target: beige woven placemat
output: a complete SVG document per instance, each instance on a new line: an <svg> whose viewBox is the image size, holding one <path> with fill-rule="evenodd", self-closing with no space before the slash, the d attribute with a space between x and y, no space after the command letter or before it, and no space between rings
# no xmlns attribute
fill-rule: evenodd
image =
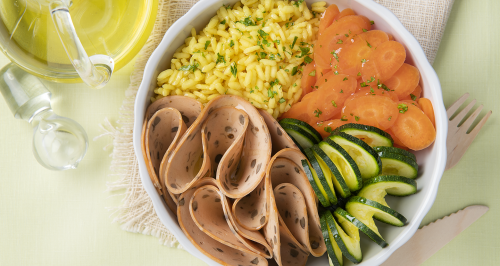
<svg viewBox="0 0 500 266"><path fill-rule="evenodd" d="M120 205L109 209L114 213L114 222L120 223L123 230L157 237L163 245L178 246L177 241L161 222L155 212L151 200L142 185L138 170L138 163L134 153L132 135L134 120L134 103L138 88L141 82L144 68L149 57L161 40L168 28L179 18L184 15L198 0L159 0L158 14L152 34L138 56L131 77L131 82L125 93L126 97L119 112L118 128L114 127L107 121L103 128L113 137L113 147L111 169L113 173L111 178L116 180L108 183L108 191L124 191L124 197ZM430 62L434 61L443 32L454 0L374 0L393 11L407 29L415 36L422 46Z"/></svg>

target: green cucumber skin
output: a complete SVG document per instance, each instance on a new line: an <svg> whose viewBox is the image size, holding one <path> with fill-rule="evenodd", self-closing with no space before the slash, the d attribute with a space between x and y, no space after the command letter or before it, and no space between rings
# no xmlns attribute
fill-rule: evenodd
<svg viewBox="0 0 500 266"><path fill-rule="evenodd" d="M379 128L367 125L357 124L353 123L349 123L341 126L335 129L334 132L344 132L348 134L347 131L349 131L349 129L353 129L358 130L371 132L379 135L389 140L392 147L394 143L394 141L391 135Z"/></svg>
<svg viewBox="0 0 500 266"><path fill-rule="evenodd" d="M314 137L306 131L299 127L299 126L288 124L283 124L282 127L285 131L296 143L300 147L305 150L307 148L309 148L318 143ZM299 135L303 138L304 138L304 141L309 142L306 144L300 144L299 145L300 141L297 139L291 134L295 133Z"/></svg>
<svg viewBox="0 0 500 266"><path fill-rule="evenodd" d="M390 215L401 221L403 225L406 224L407 220L403 215L398 212L394 210L375 201L370 200L362 197L356 196L354 196L349 199L348 204L351 202L360 203L364 205L370 206L378 209L389 214ZM382 220L378 219L374 216L373 218L385 223L397 226L400 226L398 225L392 224Z"/></svg>
<svg viewBox="0 0 500 266"><path fill-rule="evenodd" d="M316 173L321 184L326 193L331 204L336 204L337 202L337 198L334 191L331 190L330 187L327 182L322 170L313 153L311 149L305 149L305 154L312 166L314 171L316 171Z"/></svg>
<svg viewBox="0 0 500 266"><path fill-rule="evenodd" d="M307 177L320 203L325 207L327 207L331 205L330 202L326 199L325 199L323 195L317 186L308 163L307 160L303 159L305 160L301 160L302 166Z"/></svg>
<svg viewBox="0 0 500 266"><path fill-rule="evenodd" d="M340 172L336 166L331 160L324 152L324 151L319 148L320 147L316 145L312 147L313 152L315 152L325 163L328 167L334 177L342 188L342 191L338 191L341 197L345 198L350 197L351 193L345 181Z"/></svg>
<svg viewBox="0 0 500 266"><path fill-rule="evenodd" d="M375 158L377 165L378 163L379 171L373 176L376 176L380 174L382 170L382 162L380 157L378 153L371 147L367 144L361 140L346 133L342 132L338 131L340 132L332 132L331 136L329 138L334 142L336 137L343 138L350 142L354 143L359 146L366 151L373 157Z"/></svg>
<svg viewBox="0 0 500 266"><path fill-rule="evenodd" d="M398 161L398 162L403 163L414 169L414 174L411 176L406 176L409 178L416 178L418 175L418 169L419 167L417 163L410 158L406 156L390 152L383 151L378 153L382 161L385 159L390 159Z"/></svg>
<svg viewBox="0 0 500 266"><path fill-rule="evenodd" d="M389 245L386 241L374 232L368 227L363 223L348 213L348 212L341 208L337 208L334 213L336 216L340 216L352 223L354 225L362 232L370 238L370 239L383 248L384 248Z"/></svg>
<svg viewBox="0 0 500 266"><path fill-rule="evenodd" d="M352 262L356 264L360 263L363 259L358 260L350 253L345 244L341 236L338 232L340 230L344 230L341 228L337 228L337 227L334 222L334 218L331 212L327 210L324 214L328 225L329 226L333 236L337 235L338 237L334 239L341 250L343 255Z"/></svg>
<svg viewBox="0 0 500 266"><path fill-rule="evenodd" d="M320 215L320 222L324 240L325 240L325 244L327 248L327 252L332 262L335 266L344 266L337 259L337 257L334 251L328 231L327 227L328 227L325 214L324 213Z"/></svg>
<svg viewBox="0 0 500 266"><path fill-rule="evenodd" d="M286 118L279 121L279 123L280 125L285 124L289 124L296 125L307 131L309 133L315 137L317 142L319 142L324 138L322 138L320 133L307 123L303 121L296 119L290 118Z"/></svg>
<svg viewBox="0 0 500 266"><path fill-rule="evenodd" d="M398 182L405 183L409 185L414 187L414 189L413 193L402 195L400 195L392 194L386 191L388 195L400 197L402 197L414 194L417 192L417 182L413 179L401 176L391 175L382 175L366 180L363 185L363 189L361 189L358 193L358 194L362 192L365 189L369 189L370 187L379 183L386 182Z"/></svg>
<svg viewBox="0 0 500 266"><path fill-rule="evenodd" d="M412 153L403 149L402 149L395 147L377 146L375 147L373 147L375 151L379 153L380 155L380 152L387 152L399 154L410 158L411 159L416 162L417 161L416 156Z"/></svg>
<svg viewBox="0 0 500 266"><path fill-rule="evenodd" d="M362 188L362 183L363 183L360 170L353 158L339 145L329 138L327 138L323 141L325 142L330 146L335 149L346 159L353 170L356 176L357 184L358 182L359 186L357 189L351 190L353 193L353 191L357 191Z"/></svg>

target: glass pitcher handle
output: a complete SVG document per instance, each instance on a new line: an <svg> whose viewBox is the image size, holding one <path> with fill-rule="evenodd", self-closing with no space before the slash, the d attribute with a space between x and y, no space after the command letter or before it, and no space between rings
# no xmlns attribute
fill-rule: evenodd
<svg viewBox="0 0 500 266"><path fill-rule="evenodd" d="M77 72L83 81L86 84L95 89L102 88L109 80L112 74L114 67L114 60L110 57L106 55L94 55L89 58L77 35L68 9L71 4L71 0L57 0L55 1L51 1L49 6L52 19L59 37L68 56Z"/></svg>

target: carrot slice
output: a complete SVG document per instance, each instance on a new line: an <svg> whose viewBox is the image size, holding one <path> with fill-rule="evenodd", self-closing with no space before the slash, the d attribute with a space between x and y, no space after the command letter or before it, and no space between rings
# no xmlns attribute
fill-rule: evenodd
<svg viewBox="0 0 500 266"><path fill-rule="evenodd" d="M321 67L317 65L316 68L316 75L317 77L321 77L332 71L332 69L330 68L321 68Z"/></svg>
<svg viewBox="0 0 500 266"><path fill-rule="evenodd" d="M317 76L317 80L315 85L315 89L317 89L322 85L328 81L328 79L334 76L335 76L335 72L330 71L323 75L319 74L321 75Z"/></svg>
<svg viewBox="0 0 500 266"><path fill-rule="evenodd" d="M346 119L350 122L374 126L384 130L393 126L399 114L399 111L397 107L397 103L392 100L388 97L376 95L369 95L365 96L355 97L351 100L346 102L342 112L342 120Z"/></svg>
<svg viewBox="0 0 500 266"><path fill-rule="evenodd" d="M384 130L389 134L390 134L394 142L393 141L393 146L399 148L406 149L404 150L409 150L395 135L392 131L391 129L386 129L388 130Z"/></svg>
<svg viewBox="0 0 500 266"><path fill-rule="evenodd" d="M339 59L338 65L338 69L339 73L355 76L360 73L362 64L372 53L381 43L389 41L387 34L385 32L378 30L373 30L371 31L365 32L355 36L347 41L347 45L338 53ZM332 66L335 68L337 65Z"/></svg>
<svg viewBox="0 0 500 266"><path fill-rule="evenodd" d="M410 105L413 105L417 107L422 110L422 109L419 103L416 101L409 99L411 100L401 100L399 101L404 102Z"/></svg>
<svg viewBox="0 0 500 266"><path fill-rule="evenodd" d="M398 97L392 92L390 91L386 91L375 86L375 88L367 87L361 88L359 91L357 88L356 93L355 93L346 99L344 105L347 105L348 102L356 98L373 95L384 96L389 98L395 102L399 101Z"/></svg>
<svg viewBox="0 0 500 266"><path fill-rule="evenodd" d="M305 66L302 74L301 85L302 90L302 94L301 99L305 95L312 91L316 82L316 74L312 72L315 71L316 66L315 65L314 61Z"/></svg>
<svg viewBox="0 0 500 266"><path fill-rule="evenodd" d="M419 70L415 67L411 65L404 63L394 74L391 78L385 81L384 83L389 89L393 90L397 94L400 99L408 95L415 90L419 82L420 77Z"/></svg>
<svg viewBox="0 0 500 266"><path fill-rule="evenodd" d="M316 64L323 68L328 68L333 67L333 64L338 62L336 51L346 45L348 38L363 32L363 29L370 30L371 26L369 20L365 16L347 16L333 22L323 33L318 39L317 43L315 45L315 51L314 56L316 60Z"/></svg>
<svg viewBox="0 0 500 266"><path fill-rule="evenodd" d="M318 33L318 36L322 36L321 35L324 31L327 28L332 24L336 16L337 17L340 13L340 12L337 6L338 5L333 4L331 5L329 5L320 21Z"/></svg>
<svg viewBox="0 0 500 266"><path fill-rule="evenodd" d="M402 100L413 100L418 101L418 100L421 96L422 91L422 87L420 85L416 85L418 86L409 94L402 98L399 99Z"/></svg>
<svg viewBox="0 0 500 266"><path fill-rule="evenodd" d="M375 51L371 55L362 66L361 72L363 81L371 80L373 78L381 83L383 83L394 75L400 68L403 64L406 58L406 52L404 47L400 43L393 41L388 41L379 45Z"/></svg>
<svg viewBox="0 0 500 266"><path fill-rule="evenodd" d="M413 150L421 150L426 148L432 144L436 137L436 132L433 124L426 114L416 106L403 102L399 102L398 107L401 111L394 125L391 129L394 134L404 145Z"/></svg>
<svg viewBox="0 0 500 266"><path fill-rule="evenodd" d="M348 123L347 121L343 121L340 119L333 119L317 123L310 126L313 126L321 135L324 138L328 137L332 131L341 126Z"/></svg>
<svg viewBox="0 0 500 266"><path fill-rule="evenodd" d="M356 13L352 10L353 9L347 8L343 10L338 14L337 15L333 20L337 20L342 18L346 16L356 15Z"/></svg>
<svg viewBox="0 0 500 266"><path fill-rule="evenodd" d="M426 98L421 98L417 101L420 105L421 110L425 113L435 127L435 117L434 113L433 106L430 100Z"/></svg>

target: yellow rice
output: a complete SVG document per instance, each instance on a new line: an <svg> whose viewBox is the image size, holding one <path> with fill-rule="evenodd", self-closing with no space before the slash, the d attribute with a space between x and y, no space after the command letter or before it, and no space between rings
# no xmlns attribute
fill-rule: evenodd
<svg viewBox="0 0 500 266"><path fill-rule="evenodd" d="M238 95L252 103L255 107L266 110L276 118L289 109L293 103L298 102L302 92L300 85L300 71L302 63L312 60L320 16L325 10L326 2L315 2L309 9L304 1L243 0L232 6L222 6L204 29L198 35L195 29L191 29L191 36L186 39L184 44L174 53L170 68L160 73L157 79L158 88L154 90L156 94L152 101L170 95L182 95L194 98L205 104L212 99L223 94Z"/></svg>

